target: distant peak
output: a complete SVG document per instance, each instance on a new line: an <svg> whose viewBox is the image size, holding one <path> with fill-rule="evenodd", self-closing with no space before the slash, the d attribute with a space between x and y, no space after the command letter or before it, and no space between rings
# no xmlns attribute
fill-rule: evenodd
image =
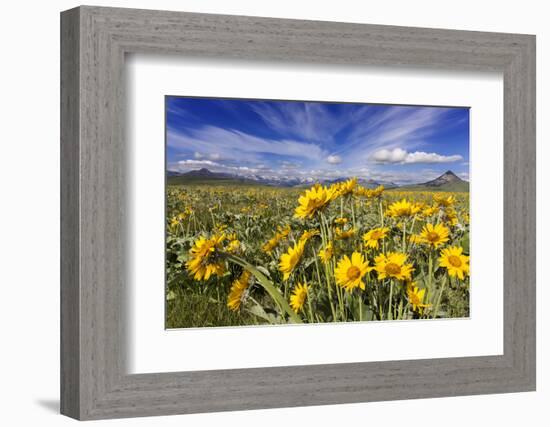
<svg viewBox="0 0 550 427"><path fill-rule="evenodd" d="M455 182L462 182L464 181L455 174L455 173L450 170L449 170L437 178L427 182L423 184L425 185L438 187L448 183Z"/></svg>

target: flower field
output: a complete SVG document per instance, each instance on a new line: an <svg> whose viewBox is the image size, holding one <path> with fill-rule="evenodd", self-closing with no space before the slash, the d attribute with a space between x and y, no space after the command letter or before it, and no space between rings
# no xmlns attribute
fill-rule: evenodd
<svg viewBox="0 0 550 427"><path fill-rule="evenodd" d="M166 327L171 328L275 324L447 318L469 317L469 193L387 190L382 187L371 189L363 187L354 179L326 186L317 184L309 188L283 188L225 182L167 186L166 216Z"/></svg>

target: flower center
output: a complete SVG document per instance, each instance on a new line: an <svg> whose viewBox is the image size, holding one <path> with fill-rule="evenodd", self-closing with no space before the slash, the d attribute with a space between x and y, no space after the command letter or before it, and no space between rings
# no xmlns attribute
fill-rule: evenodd
<svg viewBox="0 0 550 427"><path fill-rule="evenodd" d="M400 273L401 271L401 267L398 265L394 263L389 263L385 266L385 270L388 275L396 275Z"/></svg>
<svg viewBox="0 0 550 427"><path fill-rule="evenodd" d="M454 267L459 267L462 265L462 261L461 260L458 256L452 255L448 257L448 259L449 263Z"/></svg>
<svg viewBox="0 0 550 427"><path fill-rule="evenodd" d="M427 234L427 240L431 242L437 241L439 238L439 234L435 232L432 231Z"/></svg>
<svg viewBox="0 0 550 427"><path fill-rule="evenodd" d="M347 272L347 276L349 280L355 280L359 278L361 274L361 273L360 269L356 266L352 266L348 268Z"/></svg>
<svg viewBox="0 0 550 427"><path fill-rule="evenodd" d="M381 236L381 232L379 231L374 231L371 236L371 240L379 240Z"/></svg>

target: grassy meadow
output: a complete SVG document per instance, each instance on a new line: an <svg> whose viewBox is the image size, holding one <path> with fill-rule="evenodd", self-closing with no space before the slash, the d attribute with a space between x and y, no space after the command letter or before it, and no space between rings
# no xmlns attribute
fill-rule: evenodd
<svg viewBox="0 0 550 427"><path fill-rule="evenodd" d="M421 188L386 190L382 187L369 190L351 179L345 182L301 188L270 187L228 180L186 182L169 181L167 188L166 227L166 328L174 328L359 321L453 318L469 317L469 192L430 191Z"/></svg>

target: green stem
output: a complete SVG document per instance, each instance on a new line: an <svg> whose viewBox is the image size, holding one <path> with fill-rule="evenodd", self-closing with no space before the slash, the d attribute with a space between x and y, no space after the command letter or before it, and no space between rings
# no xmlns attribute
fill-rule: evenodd
<svg viewBox="0 0 550 427"><path fill-rule="evenodd" d="M433 266L432 249L431 246L429 250L428 275L428 293L431 293L432 291L432 286Z"/></svg>
<svg viewBox="0 0 550 427"><path fill-rule="evenodd" d="M438 298L434 307L433 319L434 318L436 318L440 306L442 295L444 291L447 280L446 276L443 277L443 282L441 286L440 293L439 292Z"/></svg>
<svg viewBox="0 0 550 427"><path fill-rule="evenodd" d="M328 262L324 262L325 275L328 297L331 310L333 317L333 321L336 321L336 312L332 296L332 287L330 281L329 266L330 260L326 261ZM328 234L328 226L326 222L326 219L322 213L319 221L320 225L322 241L323 249L324 251L326 249L329 241ZM318 263L317 258L314 252L314 257L317 269L318 270ZM318 276L319 272L317 270ZM320 277L319 282L320 284Z"/></svg>
<svg viewBox="0 0 550 427"><path fill-rule="evenodd" d="M390 279L390 289L388 307L388 316L389 320L393 320L392 306L393 290L393 280Z"/></svg>
<svg viewBox="0 0 550 427"><path fill-rule="evenodd" d="M355 204L354 201L353 197L350 196L349 201L350 199L351 210L353 227L355 230L356 228L355 209L354 204Z"/></svg>
<svg viewBox="0 0 550 427"><path fill-rule="evenodd" d="M403 231L402 248L402 252L405 253L406 253L406 224L404 219L403 222Z"/></svg>
<svg viewBox="0 0 550 427"><path fill-rule="evenodd" d="M312 308L310 294L309 289L308 287L306 298L307 298L309 313L310 323L314 323L315 322L313 309Z"/></svg>

